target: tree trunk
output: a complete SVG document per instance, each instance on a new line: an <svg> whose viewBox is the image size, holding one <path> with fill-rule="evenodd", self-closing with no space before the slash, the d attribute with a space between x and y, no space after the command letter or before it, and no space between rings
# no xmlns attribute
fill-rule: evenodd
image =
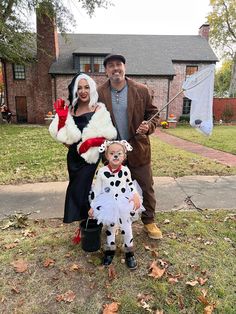
<svg viewBox="0 0 236 314"><path fill-rule="evenodd" d="M229 96L232 97L236 97L236 51L234 54L232 68L231 79L229 91Z"/></svg>

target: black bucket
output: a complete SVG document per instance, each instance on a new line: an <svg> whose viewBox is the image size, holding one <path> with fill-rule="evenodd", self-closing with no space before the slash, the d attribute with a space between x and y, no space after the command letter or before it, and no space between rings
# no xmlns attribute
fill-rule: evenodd
<svg viewBox="0 0 236 314"><path fill-rule="evenodd" d="M97 225L97 220L93 219L88 219L86 220L85 220L80 223L81 237L81 246L84 251L89 252L94 252L100 249L101 245L101 236L102 224Z"/></svg>

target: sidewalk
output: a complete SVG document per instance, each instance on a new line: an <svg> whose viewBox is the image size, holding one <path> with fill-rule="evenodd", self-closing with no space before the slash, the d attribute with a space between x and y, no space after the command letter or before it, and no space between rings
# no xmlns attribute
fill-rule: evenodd
<svg viewBox="0 0 236 314"><path fill-rule="evenodd" d="M170 177L154 177L154 186L157 202L156 211L177 210L186 210L190 209L197 210L196 208L205 209L236 209L236 176L227 176L223 177L215 176L188 176L175 179ZM0 186L0 197L1 201L0 210L0 220L6 215L12 214L16 211L21 211L26 213L40 210L40 213L31 215L30 218L59 218L63 217L65 193L68 182L47 182L45 183L40 183L17 185L4 185ZM186 198L191 199L189 203Z"/></svg>
<svg viewBox="0 0 236 314"><path fill-rule="evenodd" d="M200 154L201 156L209 158L217 161L223 164L230 166L236 166L236 155L235 155L217 150L203 146L199 144L193 143L186 140L181 139L161 131L160 129L156 129L155 134L159 139L169 144L185 150L189 151L193 153Z"/></svg>
<svg viewBox="0 0 236 314"><path fill-rule="evenodd" d="M157 202L156 211L177 210L183 210L210 209L208 210L223 209L236 210L236 176L188 176L179 178L165 177L154 177L154 186ZM0 219L17 211L21 211L25 213L37 211L41 211L37 214L33 214L29 217L36 218L63 218L65 193L68 182L47 182L45 183L40 183L17 185L0 185ZM164 141L179 148L193 152L212 159L229 166L236 166L236 156L209 148L180 139L163 132L158 128L154 134Z"/></svg>

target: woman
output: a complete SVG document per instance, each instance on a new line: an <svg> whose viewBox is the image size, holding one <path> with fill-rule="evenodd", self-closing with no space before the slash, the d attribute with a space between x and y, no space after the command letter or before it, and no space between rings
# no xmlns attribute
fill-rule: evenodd
<svg viewBox="0 0 236 314"><path fill-rule="evenodd" d="M69 184L66 193L64 217L63 222L66 223L87 219L90 207L88 197L92 182L99 160L99 153L98 148L105 139L113 139L117 137L117 133L111 121L110 115L103 103L97 103L98 97L95 83L90 77L85 74L77 74L68 87L69 91L69 106L65 106L64 100L60 99L56 101L54 105L56 112L55 118L52 122L49 128L49 132L54 138L63 143L68 147L67 162L69 177Z"/></svg>

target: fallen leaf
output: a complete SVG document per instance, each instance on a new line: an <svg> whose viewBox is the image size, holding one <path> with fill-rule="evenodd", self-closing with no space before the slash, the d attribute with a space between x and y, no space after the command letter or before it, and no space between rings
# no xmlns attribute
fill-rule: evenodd
<svg viewBox="0 0 236 314"><path fill-rule="evenodd" d="M4 247L6 249L11 249L17 246L17 243L8 243L10 244L5 244Z"/></svg>
<svg viewBox="0 0 236 314"><path fill-rule="evenodd" d="M174 277L170 277L169 279L168 277L168 282L172 284L174 284L178 282L178 278Z"/></svg>
<svg viewBox="0 0 236 314"><path fill-rule="evenodd" d="M113 280L117 277L117 273L116 273L114 265L110 264L112 265L109 265L108 270L108 276L110 280Z"/></svg>
<svg viewBox="0 0 236 314"><path fill-rule="evenodd" d="M138 301L143 301L141 300L148 301L149 301L153 299L153 296L149 294L147 294L139 293L137 296Z"/></svg>
<svg viewBox="0 0 236 314"><path fill-rule="evenodd" d="M207 282L208 278L204 278L206 279L199 277L197 279L199 283L201 286L205 284Z"/></svg>
<svg viewBox="0 0 236 314"><path fill-rule="evenodd" d="M153 277L157 279L161 278L165 272L165 268L163 269L159 268L157 265L157 261L153 261L150 266L149 269L151 271L149 275L149 276Z"/></svg>
<svg viewBox="0 0 236 314"><path fill-rule="evenodd" d="M169 224L170 222L170 220L169 219L165 219L163 223L165 224Z"/></svg>
<svg viewBox="0 0 236 314"><path fill-rule="evenodd" d="M159 253L158 255L157 248L152 248L146 245L143 247L148 251L150 251L153 257L158 257Z"/></svg>
<svg viewBox="0 0 236 314"><path fill-rule="evenodd" d="M204 314L211 314L213 311L215 307L214 305L209 305L205 307L204 310Z"/></svg>
<svg viewBox="0 0 236 314"><path fill-rule="evenodd" d="M11 287L11 291L17 294L21 293L20 292L20 291L17 287L13 286Z"/></svg>
<svg viewBox="0 0 236 314"><path fill-rule="evenodd" d="M80 270L83 268L78 264L73 264L72 266L71 264L70 271L75 271Z"/></svg>
<svg viewBox="0 0 236 314"><path fill-rule="evenodd" d="M193 287L197 285L198 283L198 281L196 280L192 281L185 282L187 283L185 284Z"/></svg>
<svg viewBox="0 0 236 314"><path fill-rule="evenodd" d="M144 300L140 301L140 306L148 312L152 313L153 312L151 308L150 309L150 305L145 301Z"/></svg>
<svg viewBox="0 0 236 314"><path fill-rule="evenodd" d="M28 269L28 265L27 261L23 260L24 259L21 259L17 260L11 263L11 266L12 264L14 268L17 273L22 273L24 272Z"/></svg>
<svg viewBox="0 0 236 314"><path fill-rule="evenodd" d="M65 254L66 259L67 258L71 257L72 254L73 253L69 252Z"/></svg>
<svg viewBox="0 0 236 314"><path fill-rule="evenodd" d="M52 267L55 263L55 260L51 259L52 258L47 258L44 262L44 267L46 267L46 268L52 265Z"/></svg>
<svg viewBox="0 0 236 314"><path fill-rule="evenodd" d="M164 314L164 311L162 310L156 310L154 314Z"/></svg>
<svg viewBox="0 0 236 314"><path fill-rule="evenodd" d="M182 295L179 295L178 298L178 304L180 309L183 310L184 308L184 299Z"/></svg>
<svg viewBox="0 0 236 314"><path fill-rule="evenodd" d="M23 233L24 237L35 237L36 236L36 232L34 231L32 231L28 229L27 229L23 231L22 230L22 235Z"/></svg>
<svg viewBox="0 0 236 314"><path fill-rule="evenodd" d="M119 303L115 302L112 303L103 305L103 314L109 314L118 313L118 311Z"/></svg>
<svg viewBox="0 0 236 314"><path fill-rule="evenodd" d="M62 301L68 303L74 302L72 301L74 300L76 296L74 292L70 290L69 290L63 294L57 295L56 300L56 301L60 302Z"/></svg>

